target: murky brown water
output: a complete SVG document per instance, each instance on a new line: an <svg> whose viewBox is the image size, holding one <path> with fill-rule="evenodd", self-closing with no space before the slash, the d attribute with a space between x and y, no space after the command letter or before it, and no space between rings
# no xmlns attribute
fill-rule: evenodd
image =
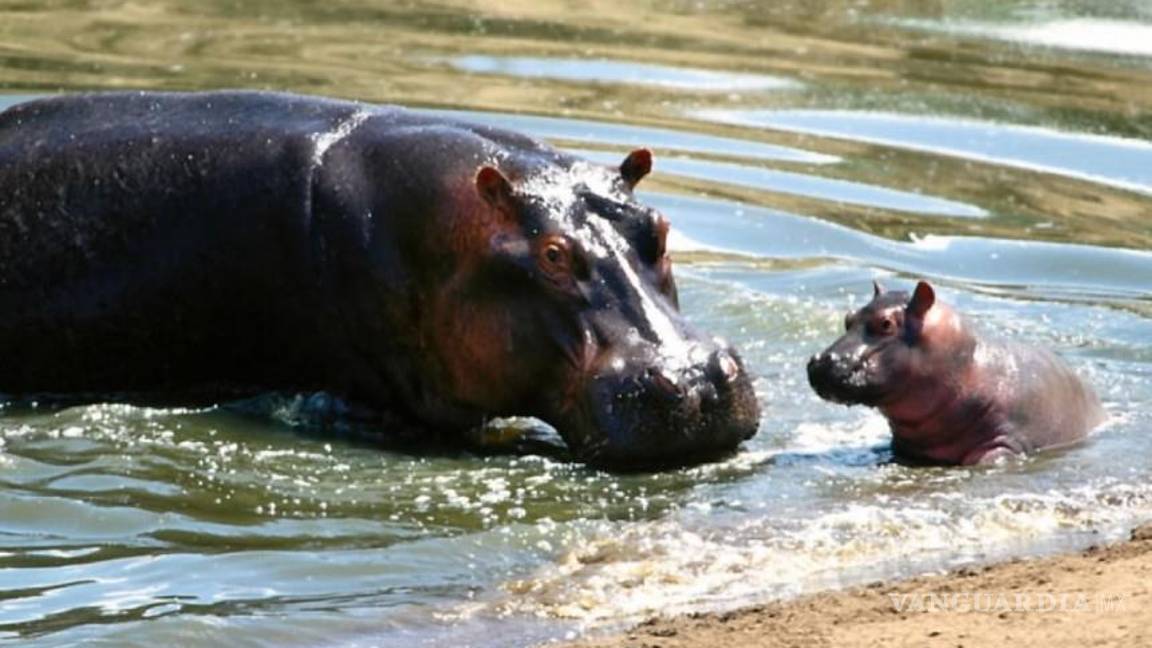
<svg viewBox="0 0 1152 648"><path fill-rule="evenodd" d="M0 2L0 108L29 95L89 89L269 88L453 111L532 133L597 159L613 159L637 144L657 151L657 170L643 196L673 218L685 310L703 326L738 342L755 372L764 414L762 433L729 462L653 475L612 476L549 458L396 453L306 427L307 397L271 396L245 406L186 411L99 405L60 411L0 408L0 641L63 646L98 640L114 645L523 645L664 610L722 606L999 556L1035 553L1113 538L1131 521L1152 516L1152 74L1152 7L1138 1L568 2L148 2ZM843 310L866 296L873 276L897 286L925 276L990 330L1052 346L1096 384L1114 420L1085 447L995 469L912 469L888 464L883 422L871 413L821 403L805 386L803 359L835 335Z"/></svg>

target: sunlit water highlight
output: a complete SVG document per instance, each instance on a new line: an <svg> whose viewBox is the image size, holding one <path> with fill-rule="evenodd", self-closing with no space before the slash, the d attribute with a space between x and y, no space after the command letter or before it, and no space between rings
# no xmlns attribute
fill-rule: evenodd
<svg viewBox="0 0 1152 648"><path fill-rule="evenodd" d="M920 20L900 21L905 25L915 28L1003 40L1029 45L1090 52L1107 53L1147 57L1152 55L1152 26L1119 20L1091 18L1043 21L1037 24L1001 24L970 21L952 21L940 23Z"/></svg>
<svg viewBox="0 0 1152 648"><path fill-rule="evenodd" d="M450 62L454 67L465 72L612 84L651 85L667 88L715 92L720 91L758 91L792 89L800 86L795 81L779 77L731 73L643 64L623 61L544 58L474 56L459 57Z"/></svg>
<svg viewBox="0 0 1152 648"><path fill-rule="evenodd" d="M754 111L711 110L699 112L700 117L727 123L762 127L879 144L1062 175L1152 194L1152 143L1142 140L1063 132L1050 129L960 119L886 113L835 111Z"/></svg>

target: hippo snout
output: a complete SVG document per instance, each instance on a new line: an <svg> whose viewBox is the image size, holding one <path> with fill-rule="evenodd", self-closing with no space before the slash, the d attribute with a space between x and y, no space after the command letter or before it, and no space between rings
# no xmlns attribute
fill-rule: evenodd
<svg viewBox="0 0 1152 648"><path fill-rule="evenodd" d="M740 362L728 351L721 350L711 354L702 372L698 369L694 372L687 372L678 375L660 367L649 368L644 374L642 384L647 394L667 401L679 403L693 395L710 406L724 404L724 397L745 374Z"/></svg>
<svg viewBox="0 0 1152 648"><path fill-rule="evenodd" d="M851 382L856 369L848 359L835 352L825 351L811 355L807 365L807 373L809 384L821 398L835 402L842 403L850 402L851 398L846 389Z"/></svg>
<svg viewBox="0 0 1152 648"><path fill-rule="evenodd" d="M728 347L711 351L702 362L677 368L654 362L639 368L627 368L597 376L592 382L589 404L592 412L585 433L565 435L576 454L589 463L609 468L640 469L701 462L728 453L757 432L759 421L759 410L751 380L738 354Z"/></svg>
<svg viewBox="0 0 1152 648"><path fill-rule="evenodd" d="M883 382L875 375L874 356L871 350L861 348L852 352L837 351L834 347L811 356L807 365L807 372L809 384L822 399L841 404L872 404L884 394Z"/></svg>

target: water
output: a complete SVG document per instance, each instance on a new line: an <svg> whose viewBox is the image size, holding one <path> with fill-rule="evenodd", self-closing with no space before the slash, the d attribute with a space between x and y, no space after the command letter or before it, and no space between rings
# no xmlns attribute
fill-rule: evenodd
<svg viewBox="0 0 1152 648"><path fill-rule="evenodd" d="M273 88L398 103L508 125L606 162L641 144L655 149L657 172L642 185L644 197L671 217L684 309L695 322L738 343L754 371L764 414L761 433L728 461L658 474L612 475L544 456L475 456L460 452L403 453L301 424L315 398L270 395L243 406L180 411L105 404L56 410L7 404L0 412L0 642L64 645L100 641L108 645L520 645L613 627L656 611L709 609L1003 557L1033 555L1121 538L1127 526L1152 515L1152 175L1152 60L1146 44L1152 17L1144 2L721 2L583 3L577 12L558 2L167 2L145 3L0 3L0 82L6 106L27 95L96 88ZM867 298L873 277L899 288L923 276L989 331L1053 347L1096 386L1112 419L1084 446L995 468L909 468L891 464L883 420L870 411L821 403L806 386L803 359L837 335L843 312Z"/></svg>

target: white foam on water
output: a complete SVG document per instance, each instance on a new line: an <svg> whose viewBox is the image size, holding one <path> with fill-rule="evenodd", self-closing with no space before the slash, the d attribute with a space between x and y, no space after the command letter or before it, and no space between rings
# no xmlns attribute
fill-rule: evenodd
<svg viewBox="0 0 1152 648"><path fill-rule="evenodd" d="M623 526L612 525L562 551L555 562L526 577L503 584L504 596L492 603L495 613L577 620L590 626L694 609L725 607L749 601L783 597L863 583L870 579L946 568L991 557L1011 555L1011 548L1032 545L1059 533L1107 534L1135 519L1152 515L1152 488L1101 483L1068 492L1016 493L974 499L961 492L924 494L920 500L879 495L781 524L767 512L761 517L748 516L727 526L690 526L683 518Z"/></svg>
<svg viewBox="0 0 1152 648"><path fill-rule="evenodd" d="M796 425L795 430L791 437L787 452L818 452L832 450L849 446L872 446L886 443L890 438L888 423L884 417L872 410L862 410L863 418L858 421L840 421L829 423L802 422Z"/></svg>

